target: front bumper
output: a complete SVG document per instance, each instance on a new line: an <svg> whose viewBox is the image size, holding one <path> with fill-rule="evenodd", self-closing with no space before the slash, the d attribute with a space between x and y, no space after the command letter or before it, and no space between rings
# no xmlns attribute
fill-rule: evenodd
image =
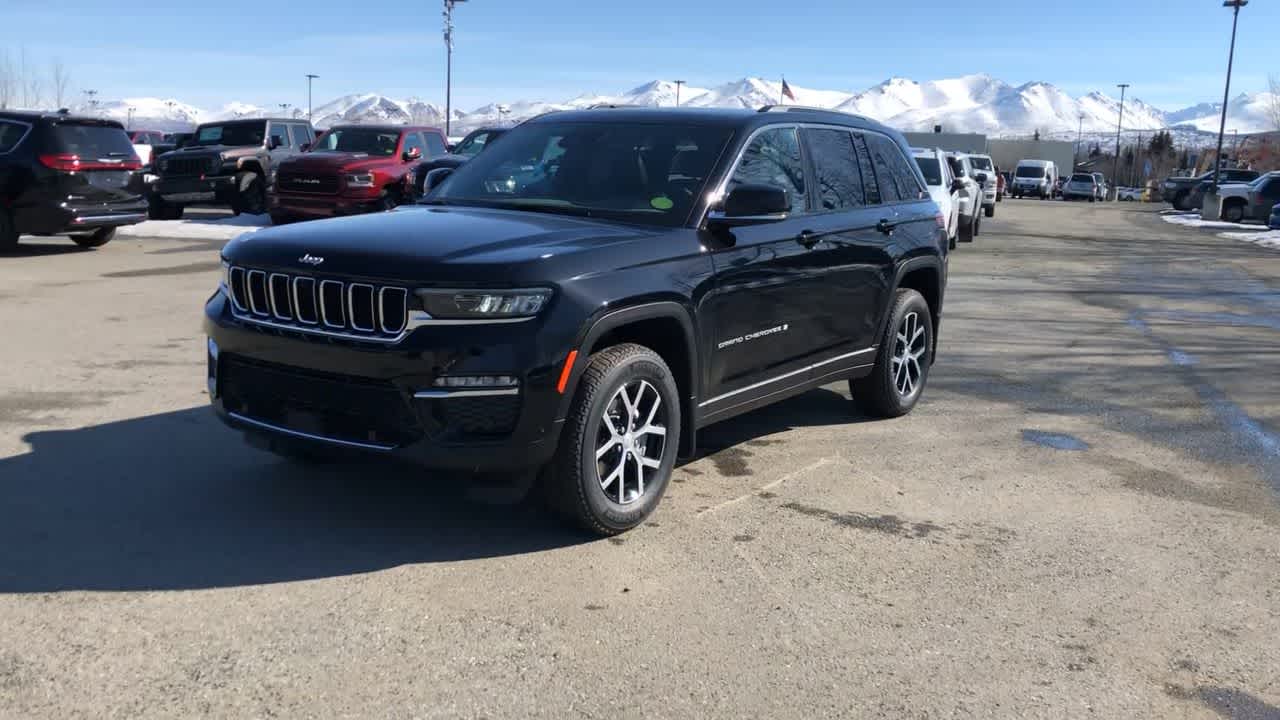
<svg viewBox="0 0 1280 720"><path fill-rule="evenodd" d="M276 192L269 196L269 209L280 214L305 218L320 218L337 217L375 212L380 209L377 197L351 197L340 195L311 195Z"/></svg>
<svg viewBox="0 0 1280 720"><path fill-rule="evenodd" d="M1021 195L1046 195L1051 192L1045 185L1039 184L1015 184L1012 189L1013 193Z"/></svg>
<svg viewBox="0 0 1280 720"><path fill-rule="evenodd" d="M315 337L237 320L221 291L206 304L204 326L209 339L208 381L212 406L223 422L263 443L324 446L331 449L397 457L427 468L471 472L507 472L541 467L555 453L562 423L557 417L563 396L556 390L559 369L553 354L539 358L538 321L510 324L423 326L392 346ZM514 392L445 391L432 385L438 375L515 375L520 381Z"/></svg>
<svg viewBox="0 0 1280 720"><path fill-rule="evenodd" d="M177 203L226 201L235 189L235 177L230 175L186 177L167 178L161 177L152 184L151 189L153 194L163 198L166 202Z"/></svg>

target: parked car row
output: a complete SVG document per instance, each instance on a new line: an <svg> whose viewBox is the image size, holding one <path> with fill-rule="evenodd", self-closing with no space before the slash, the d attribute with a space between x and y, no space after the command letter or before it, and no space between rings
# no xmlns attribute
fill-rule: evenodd
<svg viewBox="0 0 1280 720"><path fill-rule="evenodd" d="M1162 186L1162 200L1172 205L1175 209L1185 211L1200 208L1204 191L1203 184L1207 182L1211 184L1215 175L1211 170L1198 176L1176 177L1167 177ZM1251 182L1257 178L1259 173L1251 170L1234 168L1224 168L1219 171L1219 183L1228 183ZM1199 188L1199 195L1195 194Z"/></svg>

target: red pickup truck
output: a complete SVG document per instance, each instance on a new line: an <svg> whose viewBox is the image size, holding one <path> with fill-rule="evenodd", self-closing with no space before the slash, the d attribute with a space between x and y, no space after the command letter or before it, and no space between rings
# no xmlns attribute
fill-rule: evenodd
<svg viewBox="0 0 1280 720"><path fill-rule="evenodd" d="M391 209L403 201L403 178L423 159L447 154L446 138L438 128L390 125L339 125L331 128L319 136L309 150L279 164L269 188L269 213L274 224L283 224L297 220L357 214Z"/></svg>

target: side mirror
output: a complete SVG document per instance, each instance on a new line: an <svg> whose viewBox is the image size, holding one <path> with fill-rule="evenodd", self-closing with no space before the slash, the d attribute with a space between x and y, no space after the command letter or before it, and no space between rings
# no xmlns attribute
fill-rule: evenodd
<svg viewBox="0 0 1280 720"><path fill-rule="evenodd" d="M724 200L721 209L711 211L707 216L711 224L726 227L767 223L786 219L791 209L791 201L786 190L776 186L764 184L741 184L731 190Z"/></svg>
<svg viewBox="0 0 1280 720"><path fill-rule="evenodd" d="M429 193L444 182L453 172L453 168L436 168L427 173L424 182L424 193Z"/></svg>
<svg viewBox="0 0 1280 720"><path fill-rule="evenodd" d="M414 147L402 153L402 157L403 161L407 162L420 159L422 155L421 148Z"/></svg>
<svg viewBox="0 0 1280 720"><path fill-rule="evenodd" d="M277 149L282 146L282 142L279 136L273 136L269 136L268 143L268 149L273 150Z"/></svg>
<svg viewBox="0 0 1280 720"><path fill-rule="evenodd" d="M312 147L312 143L302 143L300 147L300 152L308 152Z"/></svg>
<svg viewBox="0 0 1280 720"><path fill-rule="evenodd" d="M953 192L960 192L964 190L965 186L962 180L958 178L952 180L950 190Z"/></svg>
<svg viewBox="0 0 1280 720"><path fill-rule="evenodd" d="M978 173L974 176L976 181L981 184L985 184L988 180L988 175L985 173Z"/></svg>

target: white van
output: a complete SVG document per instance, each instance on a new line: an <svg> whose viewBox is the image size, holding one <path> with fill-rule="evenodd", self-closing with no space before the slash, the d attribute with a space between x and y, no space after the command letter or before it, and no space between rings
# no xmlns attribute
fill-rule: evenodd
<svg viewBox="0 0 1280 720"><path fill-rule="evenodd" d="M1054 194L1058 177L1058 171L1053 161L1028 159L1019 162L1013 176L1013 184L1010 190L1012 197L1034 196L1043 199L1052 198Z"/></svg>

